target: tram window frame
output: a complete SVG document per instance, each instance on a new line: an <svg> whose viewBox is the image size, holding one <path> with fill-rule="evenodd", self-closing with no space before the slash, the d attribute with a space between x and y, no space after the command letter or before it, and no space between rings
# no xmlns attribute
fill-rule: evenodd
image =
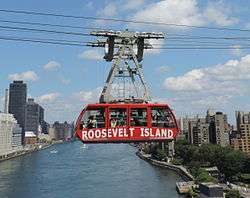
<svg viewBox="0 0 250 198"><path fill-rule="evenodd" d="M109 128L122 127L127 127L128 125L128 112L127 108L121 107L122 108L118 107L111 107L110 109L109 107L108 116L108 126ZM116 119L116 122L114 126L111 126L112 122L112 119ZM117 114L118 113L119 113L120 110L121 112L121 109L123 113L125 113L122 118L119 114ZM115 116L113 116L110 114L114 112L111 111L116 111L116 114Z"/></svg>
<svg viewBox="0 0 250 198"><path fill-rule="evenodd" d="M149 116L148 112L148 108L146 107L139 107L141 108L137 107L134 107L130 108L130 126L135 127L147 127L148 125L148 116ZM138 119L138 121L141 122L137 124L131 119L133 118L134 120L134 116L132 115L133 111L132 113L133 110L141 110L145 111L142 113L146 113L146 115L147 116L143 117L143 121Z"/></svg>
<svg viewBox="0 0 250 198"><path fill-rule="evenodd" d="M104 107L97 107L95 108L87 108L84 112L81 120L80 129L86 128L89 129L102 128L106 128L106 108ZM91 119L89 118L93 116L94 119L92 124L94 125L92 127L88 126L90 120ZM88 112L91 112L92 110L92 113L88 114ZM96 111L98 112L93 112ZM98 115L98 119L97 117Z"/></svg>
<svg viewBox="0 0 250 198"><path fill-rule="evenodd" d="M177 127L175 121L174 117L169 107L151 107L151 111L150 109L151 115L151 125L152 127L165 128L175 128ZM161 119L158 123L158 120L155 124L154 121L155 119L153 118L157 115L153 115L153 111L157 110L156 109L160 110L161 109L168 113L168 118L169 116L170 120L168 123L166 120L162 120L163 115L162 117L161 115ZM166 115L165 118L167 117Z"/></svg>

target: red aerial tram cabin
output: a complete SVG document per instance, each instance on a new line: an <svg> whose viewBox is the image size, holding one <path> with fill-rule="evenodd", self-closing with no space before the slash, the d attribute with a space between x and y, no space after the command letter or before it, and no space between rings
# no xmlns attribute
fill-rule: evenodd
<svg viewBox="0 0 250 198"><path fill-rule="evenodd" d="M157 141L172 140L177 136L178 130L177 122L173 113L167 104L153 104L147 103L150 99L149 91L142 72L142 64L139 63L143 60L143 53L144 49L152 49L155 47L149 43L148 39L164 39L165 35L163 33L147 32L132 32L127 30L123 31L99 30L90 32L90 35L108 38L103 42L98 41L89 43L89 46L98 47L107 47L108 50L104 57L106 61L113 61L113 63L99 99L100 104L88 104L82 111L76 123L76 136L85 143L143 142L152 141ZM137 47L137 52L134 51L134 47ZM133 64L128 64L129 61ZM114 55L116 57L114 62Z"/></svg>
<svg viewBox="0 0 250 198"><path fill-rule="evenodd" d="M84 143L117 143L140 142L172 140L177 136L178 130L177 122L173 113L167 104L131 103L133 104L119 103L112 103L110 104L101 103L97 104L87 104L78 117L76 125L76 136Z"/></svg>

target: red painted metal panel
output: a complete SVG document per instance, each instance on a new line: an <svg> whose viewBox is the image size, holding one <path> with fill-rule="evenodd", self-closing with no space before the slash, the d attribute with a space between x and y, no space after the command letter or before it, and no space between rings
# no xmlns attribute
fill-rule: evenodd
<svg viewBox="0 0 250 198"><path fill-rule="evenodd" d="M85 143L99 143L128 142L138 142L153 141L170 140L176 138L179 130L176 121L175 117L173 113L167 104L91 104L86 106L79 116L77 121L75 130L75 134L79 139ZM81 121L83 116L87 109L95 109L100 107L105 108L105 123L106 123L104 128L97 128L89 129L81 127ZM151 127L151 107L161 107L169 109L173 118L176 127L167 127L163 128L157 127ZM114 108L122 108L126 109L127 115L127 126L118 126L110 129L110 123L109 117L110 109ZM130 126L131 108L147 108L147 126Z"/></svg>

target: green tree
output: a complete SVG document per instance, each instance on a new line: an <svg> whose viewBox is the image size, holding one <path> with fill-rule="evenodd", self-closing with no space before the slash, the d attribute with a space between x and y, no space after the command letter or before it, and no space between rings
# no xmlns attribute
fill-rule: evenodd
<svg viewBox="0 0 250 198"><path fill-rule="evenodd" d="M193 189L189 189L188 194L187 192L187 197L191 198L196 197L198 196L198 192L197 194Z"/></svg>
<svg viewBox="0 0 250 198"><path fill-rule="evenodd" d="M199 182L211 182L216 183L217 181L217 179L209 175L209 174L205 169L202 168L198 169L198 170L196 174L196 180Z"/></svg>
<svg viewBox="0 0 250 198"><path fill-rule="evenodd" d="M248 155L245 159L244 166L244 167L243 171L244 169L244 173L249 173L250 175L250 158Z"/></svg>
<svg viewBox="0 0 250 198"><path fill-rule="evenodd" d="M159 148L157 148L152 152L152 156L159 160L162 160L167 157L167 155L165 151Z"/></svg>
<svg viewBox="0 0 250 198"><path fill-rule="evenodd" d="M240 180L245 183L250 184L250 174L248 174L244 173L246 174L241 174L240 176Z"/></svg>
<svg viewBox="0 0 250 198"><path fill-rule="evenodd" d="M240 194L238 190L231 190L227 192L225 196L225 198L241 198Z"/></svg>
<svg viewBox="0 0 250 198"><path fill-rule="evenodd" d="M243 171L245 159L245 155L241 151L237 151L227 147L220 147L219 150L218 155L214 156L216 157L215 164L221 172L225 175L226 179L232 181L236 179L237 179L238 175Z"/></svg>
<svg viewBox="0 0 250 198"><path fill-rule="evenodd" d="M222 174L224 174L227 180L232 181L239 180L240 173L250 173L250 159L246 157L246 156L243 152L235 150L229 147L223 147L219 145L207 144L201 145L200 147L188 144L188 142L182 140L176 142L175 148L176 154L176 158L182 159L184 165L187 165L192 172L198 171L199 168L203 166L216 166Z"/></svg>

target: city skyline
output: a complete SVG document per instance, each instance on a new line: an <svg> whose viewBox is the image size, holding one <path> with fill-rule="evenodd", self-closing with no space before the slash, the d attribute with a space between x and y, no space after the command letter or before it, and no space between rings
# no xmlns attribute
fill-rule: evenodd
<svg viewBox="0 0 250 198"><path fill-rule="evenodd" d="M143 63L146 80L150 87L151 93L155 101L169 103L178 116L188 114L204 114L207 108L211 108L225 112L231 122L235 123L234 110L241 110L250 109L248 99L250 95L250 89L248 85L250 81L250 49L243 49L244 41L234 40L230 43L236 49L226 50L159 50L152 53L146 51ZM33 98L48 110L46 118L49 122L69 120L75 120L83 104L96 102L106 77L111 64L101 59L104 55L102 50L83 47L58 46L19 42L1 41L1 51L4 55L0 64L1 71L0 78L0 105L2 110L4 101L4 91L12 80L25 80L30 88L28 94L28 98ZM160 17L164 23L172 23L171 14L179 19L174 23L188 23L188 25L209 26L248 29L249 25L247 18L248 10L243 4L232 1L199 1L195 0L175 1L175 5L169 1L139 1L136 5L131 1L107 1L103 2L93 1L88 3L78 0L73 4L66 2L61 3L59 10L57 2L49 3L35 3L29 0L24 3L14 0L2 3L4 8L10 8L14 3L18 9L23 10L30 8L35 11L48 12L55 12L72 15L122 18L127 19L146 20L157 22L157 12L164 8L166 12ZM144 31L151 31L151 27L144 25L134 26L130 24L94 21L75 20L71 19L48 17L40 18L36 16L31 16L0 13L3 18L17 21L46 22L46 20L59 24L109 28L114 29L126 29ZM249 32L224 30L225 31L201 29L154 26L155 31L163 31L168 35L164 43L156 42L161 46L175 46L179 43L167 38L172 35L181 34L217 37L227 36L232 37L236 36L247 37ZM50 37L57 38L57 35L25 32L11 32L4 31L3 35L42 37ZM92 40L81 36L61 36L61 39L77 39L87 41ZM179 7L175 14L172 10L173 6ZM150 13L156 13L154 17L149 18ZM62 30L73 31L70 27ZM226 43L223 39L219 42ZM74 31L84 32L76 29ZM85 34L89 32L84 30Z"/></svg>

